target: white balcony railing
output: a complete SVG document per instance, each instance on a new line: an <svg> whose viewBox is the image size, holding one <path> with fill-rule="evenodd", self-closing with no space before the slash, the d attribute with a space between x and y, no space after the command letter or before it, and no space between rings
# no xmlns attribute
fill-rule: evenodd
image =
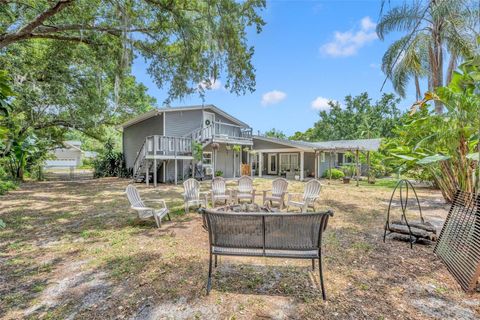
<svg viewBox="0 0 480 320"><path fill-rule="evenodd" d="M197 141L215 140L248 140L248 141L252 139L252 128L246 128L231 124L219 122L215 122L211 125L203 128L198 129L192 133L192 138Z"/></svg>
<svg viewBox="0 0 480 320"><path fill-rule="evenodd" d="M161 155L168 156L188 156L192 154L192 138L188 137L175 137L156 135L148 136L146 139L144 151L147 156L157 156Z"/></svg>

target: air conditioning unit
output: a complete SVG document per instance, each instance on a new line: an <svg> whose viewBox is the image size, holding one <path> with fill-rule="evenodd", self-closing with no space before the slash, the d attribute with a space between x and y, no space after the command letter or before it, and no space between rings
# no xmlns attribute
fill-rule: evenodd
<svg viewBox="0 0 480 320"><path fill-rule="evenodd" d="M205 168L204 166L205 174L205 175L209 175L213 176L213 168L210 166L206 166Z"/></svg>

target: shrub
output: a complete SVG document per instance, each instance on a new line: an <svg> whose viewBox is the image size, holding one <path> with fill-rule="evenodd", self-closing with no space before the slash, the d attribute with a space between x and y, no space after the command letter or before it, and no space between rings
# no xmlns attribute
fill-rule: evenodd
<svg viewBox="0 0 480 320"><path fill-rule="evenodd" d="M6 193L7 191L11 190L16 189L17 185L15 182L7 180L7 181L0 180L0 195L2 195Z"/></svg>
<svg viewBox="0 0 480 320"><path fill-rule="evenodd" d="M93 161L94 173L94 178L109 177L129 177L130 173L126 166L124 158L123 153L119 151L115 151L112 141L107 141L104 148L105 151L98 158Z"/></svg>
<svg viewBox="0 0 480 320"><path fill-rule="evenodd" d="M331 172L331 178L334 179L339 179L344 177L345 175L342 171L334 168L333 168L325 171L322 177L325 178L330 178L330 170Z"/></svg>
<svg viewBox="0 0 480 320"><path fill-rule="evenodd" d="M219 170L215 172L215 176L221 176L219 177L223 176L223 171Z"/></svg>

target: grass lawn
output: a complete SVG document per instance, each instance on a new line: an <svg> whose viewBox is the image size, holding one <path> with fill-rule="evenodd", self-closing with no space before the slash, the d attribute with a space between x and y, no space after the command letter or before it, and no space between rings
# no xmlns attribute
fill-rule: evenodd
<svg viewBox="0 0 480 320"><path fill-rule="evenodd" d="M384 221L392 182L380 182L374 187L362 183L360 187L324 181L319 208L333 210L335 215L330 221L324 243L324 272L328 301L323 303L318 286L318 272L312 272L309 260L222 257L214 274L211 295L204 295L208 265L208 236L201 226L201 218L195 213L184 214L180 186L162 185L155 189L138 184L143 198L164 198L173 213L172 222L166 222L157 230L153 219L141 222L129 209L124 190L129 181L112 178L86 181L25 183L17 190L0 197L0 217L6 224L6 228L0 230L0 318L9 319L112 319L284 319L323 319L478 319L480 315L480 296L464 294L433 253L433 245L415 245L412 251L406 242L388 240L385 245L382 241ZM418 189L426 218L440 226L447 212L439 191ZM270 180L256 179L256 190L269 189ZM304 184L292 181L288 191L301 193ZM206 181L203 185L205 192L209 186Z"/></svg>

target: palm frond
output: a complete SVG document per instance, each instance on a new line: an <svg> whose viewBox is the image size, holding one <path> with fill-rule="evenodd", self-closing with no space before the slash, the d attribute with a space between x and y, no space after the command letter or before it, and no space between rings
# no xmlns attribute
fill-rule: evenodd
<svg viewBox="0 0 480 320"><path fill-rule="evenodd" d="M405 2L403 5L393 8L380 18L380 20L377 25L376 30L378 36L382 41L387 33L395 31L410 31L418 24L419 20L423 20L425 10L421 7L420 2L410 3Z"/></svg>

